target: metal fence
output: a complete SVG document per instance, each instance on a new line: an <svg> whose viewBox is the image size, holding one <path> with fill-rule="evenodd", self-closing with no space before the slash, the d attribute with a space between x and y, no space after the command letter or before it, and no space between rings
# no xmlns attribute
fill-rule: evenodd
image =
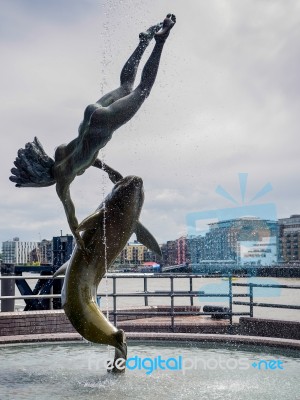
<svg viewBox="0 0 300 400"><path fill-rule="evenodd" d="M300 305L261 303L255 301L255 288L282 288L292 290L300 289L300 285L276 285L272 284L238 283L233 281L234 278L230 275L225 277L228 281L228 292L219 293L217 290L213 293L208 293L194 289L194 283L195 279L204 278L215 278L214 276L208 275L180 274L159 274L155 273L151 274L145 273L141 274L137 273L131 274L110 274L106 277L112 280L112 291L108 293L99 293L98 298L107 296L112 298L113 307L109 314L113 316L114 324L117 324L118 316L132 316L133 318L137 316L152 317L170 317L171 328L174 329L176 316L189 316L212 315L216 318L220 317L229 319L230 325L233 325L233 316L248 316L253 317L254 313L254 307L268 307L272 308L300 310ZM36 276L32 275L26 276L0 276L1 284L1 311L7 311L7 307L8 302L13 302L18 299L26 301L30 299L59 299L61 294L51 294L9 295L2 289L6 287L5 281L10 282L10 287L17 279L28 279L54 281L52 275ZM130 311L118 310L117 300L124 297L139 298L143 298L144 305L148 307L150 298L170 298L170 308L168 311L134 310ZM191 306L193 306L195 298L204 298L224 298L228 303L228 307L213 307L216 309L205 312L205 306L202 312L189 310L185 311L177 311L174 302L175 298L188 298ZM124 279L143 279L142 290L127 293L117 291L117 282ZM152 291L148 290L148 282L152 279L165 279L169 280L169 290L164 290ZM186 279L188 282L188 290L174 290L176 279ZM234 305L249 306L249 311L245 312L235 312ZM234 289L238 287L243 287L247 289L245 293L235 293ZM248 298L250 301L236 301L235 298Z"/></svg>
<svg viewBox="0 0 300 400"><path fill-rule="evenodd" d="M268 307L272 308L289 309L300 310L300 306L294 305L281 304L267 303L260 303L254 301L254 288L267 288L271 289L273 288L286 289L290 289L295 290L300 289L300 285L281 285L271 284L239 283L232 283L232 286L241 287L249 287L249 298L249 302L242 302L236 301L232 304L239 305L249 306L250 312L250 317L253 317L254 311L254 307Z"/></svg>

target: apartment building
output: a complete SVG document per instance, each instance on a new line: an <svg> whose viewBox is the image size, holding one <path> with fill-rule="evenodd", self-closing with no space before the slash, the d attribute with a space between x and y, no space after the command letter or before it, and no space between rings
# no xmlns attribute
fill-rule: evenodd
<svg viewBox="0 0 300 400"><path fill-rule="evenodd" d="M39 243L34 241L20 241L18 237L12 239L14 240L9 240L2 243L2 259L3 263L18 265L22 265L36 261L36 254L38 254L38 247Z"/></svg>
<svg viewBox="0 0 300 400"><path fill-rule="evenodd" d="M299 251L300 243L300 215L296 215L292 215L288 218L279 219L279 256L281 262L290 263L300 262L300 255Z"/></svg>

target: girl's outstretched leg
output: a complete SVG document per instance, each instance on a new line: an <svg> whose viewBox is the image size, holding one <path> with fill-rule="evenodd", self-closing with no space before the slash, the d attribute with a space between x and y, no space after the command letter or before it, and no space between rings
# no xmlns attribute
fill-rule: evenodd
<svg viewBox="0 0 300 400"><path fill-rule="evenodd" d="M145 97L148 97L155 81L157 75L160 59L165 42L169 35L170 31L176 23L176 17L172 14L168 14L163 23L162 29L155 34L156 44L151 55L146 63L142 72L141 81L137 89L141 91Z"/></svg>
<svg viewBox="0 0 300 400"><path fill-rule="evenodd" d="M108 107L106 108L109 120L109 124L112 131L114 131L127 122L133 117L150 93L156 78L158 70L160 59L165 41L169 35L170 31L176 22L176 17L172 14L168 14L163 23L162 29L155 34L156 43L152 52L148 60L145 65L143 70L140 84L130 93L126 96L119 99L114 102ZM97 118L97 110L95 113L95 121Z"/></svg>
<svg viewBox="0 0 300 400"><path fill-rule="evenodd" d="M135 80L138 67L143 54L145 50L148 46L150 42L158 31L160 30L163 24L160 23L151 27L146 31L139 34L139 40L140 40L139 44L134 52L128 60L124 66L121 72L120 81L121 86L127 86L131 91Z"/></svg>
<svg viewBox="0 0 300 400"><path fill-rule="evenodd" d="M153 26L144 32L140 33L139 38L139 43L137 47L131 55L125 64L121 72L120 79L120 87L105 95L96 102L103 107L107 107L115 101L129 94L132 90L133 86L136 76L138 67L141 59L146 49L156 33L159 31L162 26L162 22L158 24Z"/></svg>

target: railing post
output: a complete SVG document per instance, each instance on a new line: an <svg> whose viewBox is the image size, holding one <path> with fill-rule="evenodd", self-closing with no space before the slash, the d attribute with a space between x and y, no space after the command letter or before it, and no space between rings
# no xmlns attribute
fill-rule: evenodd
<svg viewBox="0 0 300 400"><path fill-rule="evenodd" d="M147 276L144 276L144 293L147 293L148 289L147 288ZM144 299L144 305L147 306L148 306L148 296L145 296Z"/></svg>
<svg viewBox="0 0 300 400"><path fill-rule="evenodd" d="M13 278L11 279L2 279L1 282L1 295L4 296L15 296L15 279ZM1 300L1 312L14 312L15 308L15 300L13 299L3 299L5 300ZM15 271L15 267L14 264L4 264L2 265L1 266L1 275L4 276L9 276L14 275Z"/></svg>
<svg viewBox="0 0 300 400"><path fill-rule="evenodd" d="M49 309L52 310L54 309L54 303L53 305L55 298L51 298L53 299L50 299L50 302ZM53 295L54 294L53 291L53 284L50 289L50 290L49 294Z"/></svg>
<svg viewBox="0 0 300 400"><path fill-rule="evenodd" d="M61 294L62 289L64 280L64 277L60 277L60 279L55 279L53 284L51 288L52 288L52 293L55 294ZM62 309L61 298L52 298L52 308L55 309Z"/></svg>
<svg viewBox="0 0 300 400"><path fill-rule="evenodd" d="M249 292L250 308L250 317L253 317L253 284L251 283L249 283Z"/></svg>
<svg viewBox="0 0 300 400"><path fill-rule="evenodd" d="M170 287L171 291L170 295L171 297L171 329L173 333L174 331L174 277L172 276L170 276Z"/></svg>
<svg viewBox="0 0 300 400"><path fill-rule="evenodd" d="M232 319L232 307L233 303L232 290L232 276L233 275L229 274L229 302L230 318L230 324L231 326L233 322Z"/></svg>
<svg viewBox="0 0 300 400"><path fill-rule="evenodd" d="M117 313L117 307L116 302L117 304L116 291L116 276L113 276L113 306L114 320L114 324L116 327L117 323L117 316L116 311Z"/></svg>
<svg viewBox="0 0 300 400"><path fill-rule="evenodd" d="M194 291L193 290L193 278L191 277L189 277L190 285L190 292ZM190 303L192 307L193 305L193 297L191 294L190 299Z"/></svg>

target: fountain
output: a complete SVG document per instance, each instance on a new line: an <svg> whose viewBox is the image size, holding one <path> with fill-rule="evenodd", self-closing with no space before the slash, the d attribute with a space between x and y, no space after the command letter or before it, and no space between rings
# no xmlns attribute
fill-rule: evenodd
<svg viewBox="0 0 300 400"><path fill-rule="evenodd" d="M0 386L1 398L28 399L41 398L55 400L69 399L80 400L101 398L112 399L123 398L150 399L161 399L162 392L164 399L194 399L221 400L237 399L250 400L255 399L266 400L282 398L290 400L298 398L299 390L298 375L300 359L299 352L276 350L268 348L227 346L201 345L182 343L178 345L161 345L150 343L136 344L130 342L129 362L126 374L117 376L107 373L105 364L107 357L106 349L102 346L85 343L73 344L69 343L37 345L9 346L0 349L0 359L1 367L0 374ZM175 363L169 363L169 369L156 368L151 373L149 357L153 360L159 357L163 360L180 357L186 369L174 369ZM273 359L282 361L282 369L267 369L266 364L261 362L260 369L252 367L252 363L264 360L270 363ZM139 369L137 360L141 360Z"/></svg>
<svg viewBox="0 0 300 400"><path fill-rule="evenodd" d="M161 52L166 39L175 22L174 15L168 15L163 24L156 25L141 35L138 47L123 68L120 87L86 109L78 137L67 145L58 146L54 160L47 156L37 138L19 151L10 179L19 187L38 187L56 184L57 193L63 205L71 229L77 241L77 246L70 261L57 274L66 268L66 275L62 298L65 311L71 322L80 334L91 342L113 345L116 349L115 358L112 365L115 372L124 370L124 364L115 364L119 357L126 359L127 347L124 333L108 322L97 305L94 292L107 269L129 238L132 232L136 232L138 239L154 251L160 251L154 238L138 220L142 205L142 180L136 177L123 178L121 174L97 159L98 152L110 139L113 132L132 117L149 94L155 79ZM296 399L299 392L297 385L298 381L299 355L292 351L271 351L267 348L211 345L209 347L181 342L180 347L171 345L132 344L126 364L128 373L118 377L107 373L107 351L102 345L81 342L74 344L36 344L11 346L7 345L1 348L0 357L1 365L6 367L0 370L0 391L2 398L29 399L37 398L50 399L75 399L98 398L100 394L107 399L126 398L130 392L130 398L147 399L160 399L163 395L165 399L183 398L194 399L201 397L207 399L249 399L258 398L264 400L277 398L279 390L285 399ZM104 170L115 185L112 192L94 213L79 224L75 214L75 209L69 193L70 185L77 175L82 174L90 165ZM140 59L149 42L154 36L157 43L145 67L140 85L132 92L132 86ZM108 123L100 129L98 125L104 119ZM99 136L95 142L92 133Z"/></svg>

